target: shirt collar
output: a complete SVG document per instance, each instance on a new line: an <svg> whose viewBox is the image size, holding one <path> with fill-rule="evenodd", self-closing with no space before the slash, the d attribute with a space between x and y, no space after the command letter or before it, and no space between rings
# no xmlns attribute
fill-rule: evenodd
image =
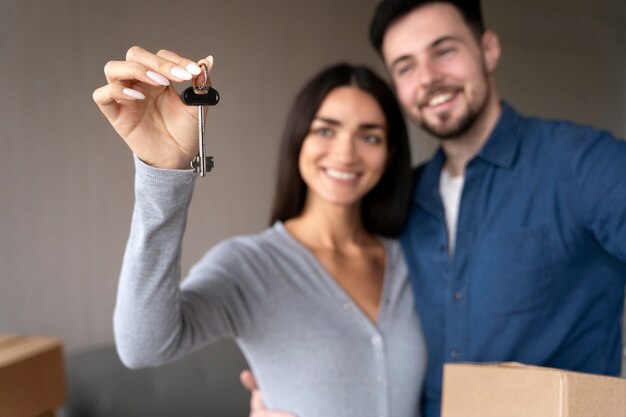
<svg viewBox="0 0 626 417"><path fill-rule="evenodd" d="M415 201L423 206L422 207L443 221L442 212L443 214L443 207L439 193L439 180L445 157L443 151L440 147L429 162L419 167L416 176L417 181L414 196Z"/></svg>
<svg viewBox="0 0 626 417"><path fill-rule="evenodd" d="M481 159L488 163L505 168L510 168L516 155L521 134L522 122L522 117L519 113L506 103L502 102L502 110L499 120L487 141L476 157ZM419 178L415 192L414 198L423 205L426 209L434 214L439 214L442 210L442 205L439 195L439 178L446 156L440 147L431 160L420 168L417 174Z"/></svg>
<svg viewBox="0 0 626 417"><path fill-rule="evenodd" d="M487 141L477 156L487 162L503 168L510 168L512 165L517 152L522 124L522 119L521 115L505 102L501 103L502 109L501 116Z"/></svg>

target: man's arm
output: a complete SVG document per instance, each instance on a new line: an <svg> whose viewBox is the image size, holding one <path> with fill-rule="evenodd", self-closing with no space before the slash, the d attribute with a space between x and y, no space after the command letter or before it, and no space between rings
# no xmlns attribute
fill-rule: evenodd
<svg viewBox="0 0 626 417"><path fill-rule="evenodd" d="M570 203L580 222L589 228L603 248L621 261L626 262L626 193L626 143L622 140L616 139L606 132L597 132L597 136L594 141L588 141L585 146L579 147L569 160L569 168L568 177L573 179L570 189ZM622 368L621 375L626 377L626 302L623 315L622 356Z"/></svg>
<svg viewBox="0 0 626 417"><path fill-rule="evenodd" d="M592 140L581 140L580 145L574 148L574 153L570 156L567 177L571 179L569 193L572 210L576 213L578 220L593 233L600 245L609 253L622 262L626 262L626 194L626 142L615 138L607 132L596 131L594 136L587 134L587 138Z"/></svg>

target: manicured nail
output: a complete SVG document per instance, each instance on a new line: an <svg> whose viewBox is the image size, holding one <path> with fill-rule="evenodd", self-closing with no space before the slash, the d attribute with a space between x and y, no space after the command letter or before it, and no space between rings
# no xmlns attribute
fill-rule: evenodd
<svg viewBox="0 0 626 417"><path fill-rule="evenodd" d="M192 78L192 74L183 68L179 67L173 67L170 72L173 76L180 79L185 80L191 80Z"/></svg>
<svg viewBox="0 0 626 417"><path fill-rule="evenodd" d="M212 55L208 55L206 59L208 63L208 71L211 71L212 68L214 63L214 59Z"/></svg>
<svg viewBox="0 0 626 417"><path fill-rule="evenodd" d="M186 66L186 70L190 73L194 75L199 75L201 71L200 67L196 64L195 63L191 63Z"/></svg>
<svg viewBox="0 0 626 417"><path fill-rule="evenodd" d="M140 92L133 89L128 88L124 88L123 91L124 94L134 99L142 100L145 99L145 95Z"/></svg>
<svg viewBox="0 0 626 417"><path fill-rule="evenodd" d="M147 71L146 75L151 79L157 83L161 85L166 86L170 85L170 81L162 75L152 71Z"/></svg>

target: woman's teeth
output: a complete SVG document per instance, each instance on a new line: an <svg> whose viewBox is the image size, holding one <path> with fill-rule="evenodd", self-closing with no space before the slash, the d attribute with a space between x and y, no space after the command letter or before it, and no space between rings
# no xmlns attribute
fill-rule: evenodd
<svg viewBox="0 0 626 417"><path fill-rule="evenodd" d="M349 172L336 170L328 168L325 171L328 176L339 180L352 180L356 178L357 174L353 172Z"/></svg>

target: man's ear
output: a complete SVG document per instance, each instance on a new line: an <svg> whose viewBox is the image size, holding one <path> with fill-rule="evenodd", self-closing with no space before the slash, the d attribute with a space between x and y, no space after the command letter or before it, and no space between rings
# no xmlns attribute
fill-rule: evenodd
<svg viewBox="0 0 626 417"><path fill-rule="evenodd" d="M488 30L483 33L482 39L482 44L483 58L486 65L486 69L491 73L495 70L498 64L501 55L501 51L500 42L498 37L492 30Z"/></svg>

